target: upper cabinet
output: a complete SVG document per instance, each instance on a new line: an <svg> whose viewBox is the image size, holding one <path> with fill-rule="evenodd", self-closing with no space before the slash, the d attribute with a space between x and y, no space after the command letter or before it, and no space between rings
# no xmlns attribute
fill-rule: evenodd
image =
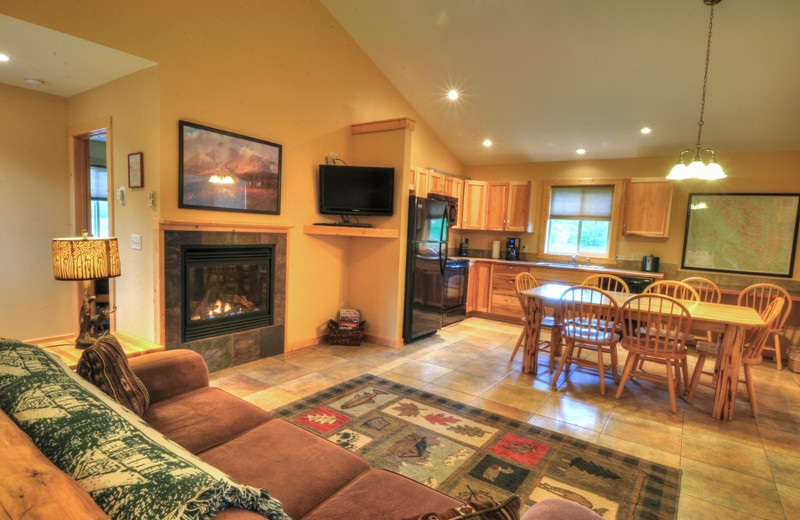
<svg viewBox="0 0 800 520"><path fill-rule="evenodd" d="M501 231L517 231L524 232L529 231L529 212L531 196L531 183L524 181L466 181L464 187L462 229Z"/></svg>
<svg viewBox="0 0 800 520"><path fill-rule="evenodd" d="M488 183L487 192L487 205L486 230L501 231L518 231L523 232L528 231L531 188L531 183L524 181L493 181Z"/></svg>
<svg viewBox="0 0 800 520"><path fill-rule="evenodd" d="M467 230L481 230L486 229L487 193L488 182L484 181L478 181L464 180L463 197L462 223L461 228Z"/></svg>
<svg viewBox="0 0 800 520"><path fill-rule="evenodd" d="M669 234L669 224L671 211L673 186L671 182L663 178L634 178L626 181L625 208L622 235L667 238Z"/></svg>
<svg viewBox="0 0 800 520"><path fill-rule="evenodd" d="M428 192L429 178L429 173L427 169L418 167L412 170L413 176L413 181L412 186L415 190L415 194L419 197L427 197Z"/></svg>

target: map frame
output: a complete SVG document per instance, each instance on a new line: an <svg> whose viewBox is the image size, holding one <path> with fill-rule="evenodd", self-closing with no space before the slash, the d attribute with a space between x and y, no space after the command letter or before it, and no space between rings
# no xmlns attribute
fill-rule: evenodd
<svg viewBox="0 0 800 520"><path fill-rule="evenodd" d="M770 276L792 278L797 241L798 224L800 224L800 193L689 193L681 269Z"/></svg>

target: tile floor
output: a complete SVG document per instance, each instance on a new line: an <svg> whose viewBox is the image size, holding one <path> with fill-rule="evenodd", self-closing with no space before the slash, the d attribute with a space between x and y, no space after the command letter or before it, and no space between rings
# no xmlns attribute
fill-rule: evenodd
<svg viewBox="0 0 800 520"><path fill-rule="evenodd" d="M397 349L363 343L360 347L321 345L212 373L212 385L221 387L265 409L271 410L362 373L370 373L609 447L683 470L678 519L800 519L800 375L785 369L779 373L770 360L754 368L760 417L753 419L745 395L738 398L733 422L718 422L710 417L712 390L700 387L691 406L679 399L677 415L670 412L666 387L646 381L628 385L620 401L615 399L616 386L607 378L608 394L601 397L596 372L574 367L566 380L563 375L553 389L545 355L536 376L521 373L521 352L512 363L508 359L521 329L518 325L477 318L471 318L441 330L435 335ZM620 348L620 364L624 363L625 351Z"/></svg>

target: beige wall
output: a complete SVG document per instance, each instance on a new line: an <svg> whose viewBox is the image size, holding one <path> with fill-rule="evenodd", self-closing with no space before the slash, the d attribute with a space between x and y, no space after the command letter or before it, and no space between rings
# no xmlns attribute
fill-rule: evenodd
<svg viewBox="0 0 800 520"><path fill-rule="evenodd" d="M0 104L3 114L3 122L0 126L0 249L0 291L4 307L0 315L0 337L27 339L77 332L77 312L78 282L55 281L52 268L51 238L71 235L69 187L70 183L67 165L67 103L65 99L0 84Z"/></svg>
<svg viewBox="0 0 800 520"><path fill-rule="evenodd" d="M128 206L115 205L115 230L122 248L123 275L116 279L118 327L152 339L158 339L157 307L152 297L161 282L155 274L153 219L290 227L288 258L287 343L290 349L313 344L341 305L360 307L368 323L367 332L388 343L396 344L400 335L397 294L389 295L389 305L361 288L360 272L374 270L370 261L376 253L388 275L387 294L402 285L404 240L396 239L375 245L372 239L326 238L303 234L303 225L329 219L317 214L316 167L332 151L351 164L396 164L398 199L409 184L402 171L408 168L411 154L420 163L456 171L463 167L324 8L316 1L277 1L247 2L235 10L223 3L209 3L188 15L185 3L147 1L110 7L107 2L89 0L79 12L64 3L51 0L32 5L25 3L1 8L5 14L100 43L157 62L158 66L69 99L69 117L60 122L66 145L66 126L101 117L111 117L113 129L114 188L126 183L127 153L145 152L145 190L129 190ZM283 146L282 196L280 216L178 209L178 120L190 121L278 143ZM402 137L378 156L361 150L350 132L351 124L406 116L418 122L412 137ZM376 226L404 227L402 212L389 219L371 218ZM146 207L146 191L155 190L159 206L154 211ZM130 234L143 234L143 251L130 249ZM21 337L42 336L63 332L63 325L46 334L36 331L14 334ZM66 157L52 158L66 169Z"/></svg>

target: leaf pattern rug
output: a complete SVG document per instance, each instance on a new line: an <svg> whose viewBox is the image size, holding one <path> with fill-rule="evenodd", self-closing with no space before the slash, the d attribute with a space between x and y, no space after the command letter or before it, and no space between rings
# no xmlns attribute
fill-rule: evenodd
<svg viewBox="0 0 800 520"><path fill-rule="evenodd" d="M475 493L499 501L513 494L521 495L524 510L546 497L561 497L578 502L608 519L672 519L676 516L680 483L680 470L658 464L457 402L369 374L365 374L290 404L272 413L365 457L373 466L394 471L463 500Z"/></svg>

